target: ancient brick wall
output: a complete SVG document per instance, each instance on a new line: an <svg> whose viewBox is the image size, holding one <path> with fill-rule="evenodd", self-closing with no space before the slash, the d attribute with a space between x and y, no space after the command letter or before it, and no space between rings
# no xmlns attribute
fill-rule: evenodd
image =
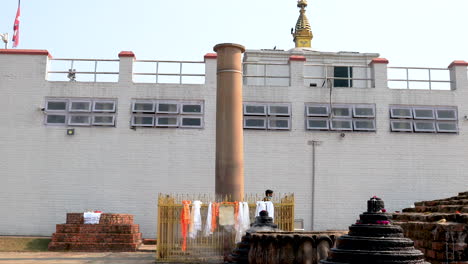
<svg viewBox="0 0 468 264"><path fill-rule="evenodd" d="M403 209L403 213L394 214L393 218L395 224L399 224L404 230L405 235L415 241L415 247L420 250L425 254L426 260L434 264L445 263L468 263L468 192L464 192L454 197L431 201L416 202L414 208Z"/></svg>
<svg viewBox="0 0 468 264"><path fill-rule="evenodd" d="M84 224L83 213L67 213L67 224L57 224L55 233L53 234L51 243L49 245L49 251L84 251L88 252L107 251L136 251L142 240L142 236L139 230L139 225L133 223L133 215L125 214L102 214L100 219L99 224Z"/></svg>

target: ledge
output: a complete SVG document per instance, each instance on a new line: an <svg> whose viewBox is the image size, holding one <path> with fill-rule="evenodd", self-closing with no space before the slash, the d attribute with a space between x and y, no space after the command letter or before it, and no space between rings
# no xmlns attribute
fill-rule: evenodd
<svg viewBox="0 0 468 264"><path fill-rule="evenodd" d="M375 58L369 63L372 64L387 64L390 62L385 58Z"/></svg>
<svg viewBox="0 0 468 264"><path fill-rule="evenodd" d="M455 66L468 66L468 62L461 60L456 60L452 62L448 67L449 68L451 68Z"/></svg>
<svg viewBox="0 0 468 264"><path fill-rule="evenodd" d="M204 55L204 56L205 61L207 59L217 59L217 54L215 53L208 53Z"/></svg>
<svg viewBox="0 0 468 264"><path fill-rule="evenodd" d="M46 50L42 50L16 49L0 49L0 54L6 54L25 55L46 55L50 58L53 56Z"/></svg>
<svg viewBox="0 0 468 264"><path fill-rule="evenodd" d="M135 54L131 51L122 51L117 55L120 57L134 57L135 59Z"/></svg>
<svg viewBox="0 0 468 264"><path fill-rule="evenodd" d="M306 61L306 57L304 56L293 55L289 57L289 61Z"/></svg>

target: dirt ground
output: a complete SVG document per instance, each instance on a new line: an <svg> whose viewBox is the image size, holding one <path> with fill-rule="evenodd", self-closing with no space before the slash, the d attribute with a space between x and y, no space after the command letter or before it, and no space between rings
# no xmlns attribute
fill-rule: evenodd
<svg viewBox="0 0 468 264"><path fill-rule="evenodd" d="M151 264L155 263L155 252L108 253L89 253L67 252L0 252L0 264L79 264Z"/></svg>

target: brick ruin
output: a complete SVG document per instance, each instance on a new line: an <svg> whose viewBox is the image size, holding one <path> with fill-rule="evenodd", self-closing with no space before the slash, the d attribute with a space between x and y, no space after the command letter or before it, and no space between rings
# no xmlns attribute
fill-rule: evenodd
<svg viewBox="0 0 468 264"><path fill-rule="evenodd" d="M414 240L415 247L423 252L427 261L433 264L446 263L468 263L468 192L463 192L456 196L444 199L429 201L416 202L414 208L410 208L404 209L402 213L395 213L393 216L394 223L399 225L403 228L405 236Z"/></svg>
<svg viewBox="0 0 468 264"><path fill-rule="evenodd" d="M66 224L56 224L56 233L54 233L48 247L49 251L75 251L98 252L112 251L117 252L127 252L136 251L142 242L142 235L139 230L139 225L133 223L133 215L125 214L102 214L99 220L99 224L84 224L84 220L83 213L67 213L67 217Z"/></svg>

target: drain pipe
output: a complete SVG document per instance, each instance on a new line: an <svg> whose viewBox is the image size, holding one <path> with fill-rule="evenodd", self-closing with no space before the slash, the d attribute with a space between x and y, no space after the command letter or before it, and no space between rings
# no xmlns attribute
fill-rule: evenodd
<svg viewBox="0 0 468 264"><path fill-rule="evenodd" d="M310 140L307 144L312 146L312 177L311 196L311 207L312 205L311 212L311 231L314 231L314 227L315 221L314 222L315 214L315 187L316 183L315 179L316 173L316 146L320 145L321 141Z"/></svg>

